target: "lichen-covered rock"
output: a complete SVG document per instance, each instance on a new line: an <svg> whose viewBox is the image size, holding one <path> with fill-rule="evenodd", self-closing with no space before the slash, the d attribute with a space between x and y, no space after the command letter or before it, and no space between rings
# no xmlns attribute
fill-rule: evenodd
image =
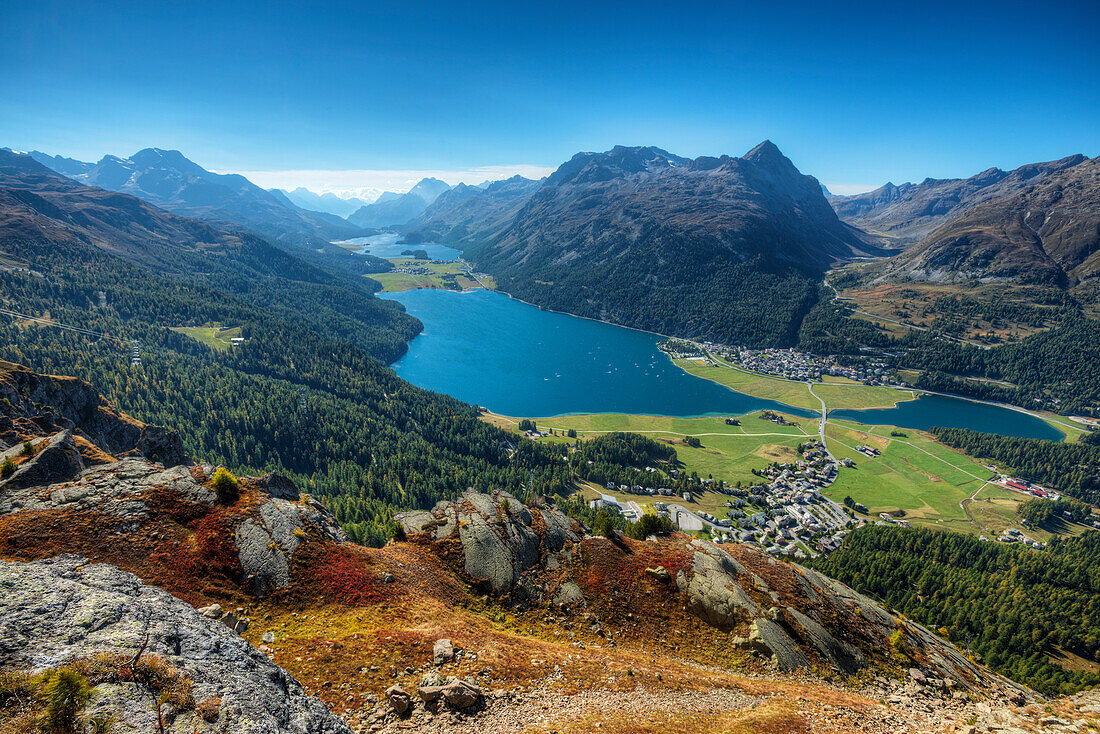
<svg viewBox="0 0 1100 734"><path fill-rule="evenodd" d="M854 674L867 665L866 658L854 644L839 640L821 625L796 609L788 608L784 616L790 626L800 633L803 638L838 670L849 675Z"/></svg>
<svg viewBox="0 0 1100 734"><path fill-rule="evenodd" d="M220 696L219 730L255 734L348 734L351 730L320 701L308 695L294 678L218 621L205 617L190 605L108 564L89 564L84 558L68 555L30 563L0 562L0 668L42 670L101 653L135 655L144 643L144 655L160 655L192 681L196 701ZM156 731L150 692L137 684L123 687L104 686L103 695L95 697L96 706L109 708L114 717L116 734ZM179 711L172 724L172 731L202 730L202 723L194 711Z"/></svg>
<svg viewBox="0 0 1100 734"><path fill-rule="evenodd" d="M474 578L485 579L494 593L499 593L511 589L516 579L516 568L510 551L495 528L491 527L486 519L478 512L460 514L459 534L463 549L466 573Z"/></svg>
<svg viewBox="0 0 1100 734"><path fill-rule="evenodd" d="M272 472L261 477L257 480L260 487L273 498L294 501L299 501L300 494L294 482L289 478L283 475Z"/></svg>
<svg viewBox="0 0 1100 734"><path fill-rule="evenodd" d="M771 657L782 671L788 671L810 666L810 662L797 643L774 621L761 617L753 621L749 631L748 646Z"/></svg>
<svg viewBox="0 0 1100 734"><path fill-rule="evenodd" d="M677 578L678 587L686 596L689 610L710 624L721 629L729 630L760 613L760 607L748 597L738 579L752 582L753 576L725 551L712 544L701 541L692 541L696 549L690 573L681 572Z"/></svg>
<svg viewBox="0 0 1100 734"><path fill-rule="evenodd" d="M435 665L441 665L450 662L454 657L454 650L451 640L445 638L435 641L433 648L433 661Z"/></svg>
<svg viewBox="0 0 1100 734"><path fill-rule="evenodd" d="M142 429L135 448L143 456L152 461L160 463L166 467L176 466L190 461L185 451L179 434L172 430L164 427L146 425Z"/></svg>

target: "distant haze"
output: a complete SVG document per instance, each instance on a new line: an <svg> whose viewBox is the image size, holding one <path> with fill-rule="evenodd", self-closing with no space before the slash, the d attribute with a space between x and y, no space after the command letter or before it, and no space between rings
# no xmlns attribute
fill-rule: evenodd
<svg viewBox="0 0 1100 734"><path fill-rule="evenodd" d="M424 178L436 178L452 185L463 183L474 185L490 180L506 179L517 174L527 178L539 179L553 172L555 166L517 164L479 167L461 170L300 170L270 171L232 171L242 175L263 188L276 188L287 190L303 187L317 193L332 193L345 198L353 197L372 201L385 191L405 193Z"/></svg>

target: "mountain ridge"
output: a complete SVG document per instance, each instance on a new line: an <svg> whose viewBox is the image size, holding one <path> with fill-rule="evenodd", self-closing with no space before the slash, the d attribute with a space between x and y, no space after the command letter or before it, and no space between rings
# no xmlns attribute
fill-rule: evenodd
<svg viewBox="0 0 1100 734"><path fill-rule="evenodd" d="M320 212L310 212L292 205L237 174L217 174L203 168L176 150L145 148L126 158L106 154L98 163L85 163L32 151L31 157L46 166L81 183L137 196L176 214L215 221L229 222L251 228L265 235L280 239L289 237L308 238L326 242L331 239L355 236L360 231L336 216Z"/></svg>
<svg viewBox="0 0 1100 734"><path fill-rule="evenodd" d="M385 192L374 203L362 206L347 217L348 222L357 226L378 228L400 226L404 225L420 214L442 194L452 187L448 184L436 178L423 178L406 193Z"/></svg>
<svg viewBox="0 0 1100 734"><path fill-rule="evenodd" d="M926 178L918 184L908 183L897 185L890 182L870 192L848 196L830 195L828 199L841 219L853 225L904 244L912 244L933 232L936 228L961 215L972 206L1016 193L1038 182L1047 175L1075 166L1088 159L1080 153L1052 161L1026 164L1010 171L993 167L965 179L940 179Z"/></svg>
<svg viewBox="0 0 1100 734"><path fill-rule="evenodd" d="M456 229L453 225L464 218L460 207L411 224L414 237L435 231L457 245L507 292L540 306L662 333L719 338L733 343L792 344L798 323L817 298L816 281L828 267L855 255L882 254L883 250L837 218L814 177L802 175L771 141L763 141L741 158L727 156L687 159L652 146L616 147L603 153L579 153L560 166L524 201L496 207L489 227ZM768 304L768 317L762 321L746 301ZM485 202L469 197L476 207L486 210ZM736 289L752 295L747 299L737 297Z"/></svg>

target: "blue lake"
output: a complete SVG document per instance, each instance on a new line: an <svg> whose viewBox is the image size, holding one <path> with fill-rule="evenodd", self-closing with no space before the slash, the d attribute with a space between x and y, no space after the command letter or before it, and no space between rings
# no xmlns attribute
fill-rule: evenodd
<svg viewBox="0 0 1100 734"><path fill-rule="evenodd" d="M712 414L738 415L769 408L809 418L815 413L737 392L681 371L656 346L661 336L544 310L490 291L480 290L463 293L427 288L379 295L399 302L424 323L424 331L410 343L408 353L392 365L399 375L413 384L447 394L498 413L518 417L536 417L583 413L627 413L686 417ZM1061 434L1040 419L1011 410L954 398L926 396L891 409L831 412L829 417L846 418L866 423L926 429L935 425L958 427L1024 437L1059 439Z"/></svg>
<svg viewBox="0 0 1100 734"><path fill-rule="evenodd" d="M335 244L346 244L359 245L362 249L358 252L384 258L394 258L401 257L403 252L411 250L425 250L431 259L444 260L457 260L461 254L458 250L444 245L431 243L423 244L398 244L402 236L395 233L383 233L376 235L349 239Z"/></svg>
<svg viewBox="0 0 1100 734"><path fill-rule="evenodd" d="M1059 441L1064 437L1062 433L1042 420L1026 414L997 406L938 395L924 395L917 400L900 403L895 408L859 410L834 410L829 412L829 418L854 420L866 424L891 425L924 430L937 426L953 427L1027 438L1035 438Z"/></svg>

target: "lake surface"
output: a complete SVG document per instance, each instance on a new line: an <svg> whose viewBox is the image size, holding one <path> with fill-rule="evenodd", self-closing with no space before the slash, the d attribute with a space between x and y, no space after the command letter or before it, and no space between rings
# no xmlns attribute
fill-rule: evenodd
<svg viewBox="0 0 1100 734"><path fill-rule="evenodd" d="M763 409L779 410L808 418L816 413L740 393L681 371L656 347L662 336L539 309L486 289L463 293L427 288L378 295L400 302L425 325L424 331L410 343L408 353L392 366L400 376L413 384L452 396L501 414L519 417L543 417L581 413L627 413L686 417L712 414L739 415ZM872 424L924 429L934 426L950 426L1015 436L1059 440L1062 434L1040 419L1016 411L955 398L926 396L890 409L830 411L830 416Z"/></svg>
<svg viewBox="0 0 1100 734"><path fill-rule="evenodd" d="M859 410L834 410L829 412L829 418L853 420L866 424L891 425L924 430L937 426L954 427L999 434L1059 441L1063 439L1063 434L1047 423L1033 416L1001 407L938 395L924 395L917 400L899 403L895 408Z"/></svg>
<svg viewBox="0 0 1100 734"><path fill-rule="evenodd" d="M373 236L355 238L335 243L358 245L363 249L357 251L362 254L367 254L382 258L395 258L402 257L402 253L409 250L425 250L431 259L452 261L459 259L460 251L444 245L432 243L418 244L398 244L403 235L395 233L381 233Z"/></svg>
<svg viewBox="0 0 1100 734"><path fill-rule="evenodd" d="M467 292L421 289L379 295L399 301L425 325L424 331L410 343L408 353L392 366L400 376L413 384L444 393L504 415L537 417L577 413L629 413L680 416L716 414L738 415L766 408L810 417L812 413L739 393L681 371L656 346L661 338L652 334L542 310L491 291L478 290Z"/></svg>

